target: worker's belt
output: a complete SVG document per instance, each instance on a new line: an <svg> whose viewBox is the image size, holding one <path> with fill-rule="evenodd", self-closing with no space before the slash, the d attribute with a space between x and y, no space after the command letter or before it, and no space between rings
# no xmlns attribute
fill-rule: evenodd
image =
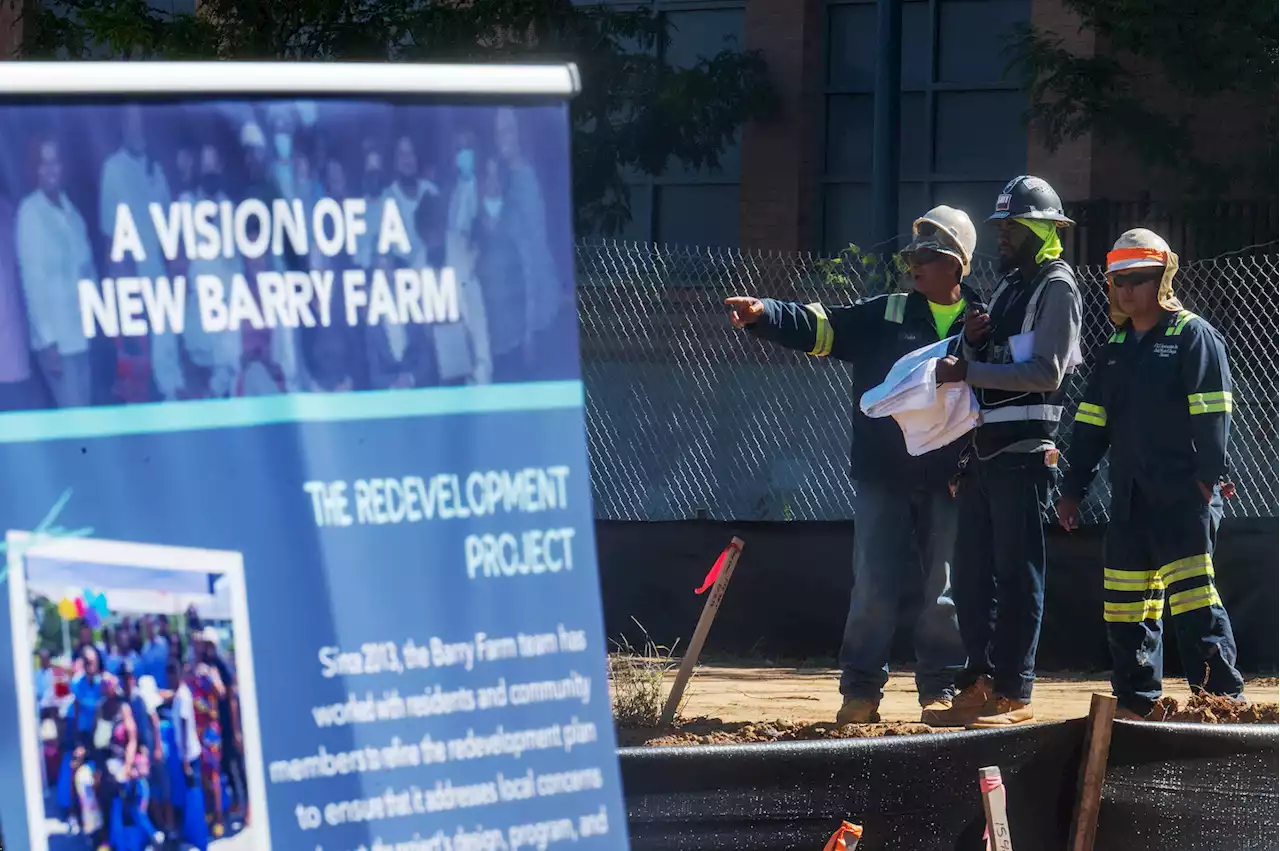
<svg viewBox="0 0 1280 851"><path fill-rule="evenodd" d="M1041 405L1012 405L981 411L981 424L1038 421L1060 422L1063 411L1063 406L1039 404Z"/></svg>

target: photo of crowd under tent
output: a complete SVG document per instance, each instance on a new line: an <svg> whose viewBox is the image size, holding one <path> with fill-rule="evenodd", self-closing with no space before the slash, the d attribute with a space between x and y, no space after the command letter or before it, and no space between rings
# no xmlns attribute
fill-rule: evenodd
<svg viewBox="0 0 1280 851"><path fill-rule="evenodd" d="M75 851L81 849L204 848L225 851L264 847L266 811L256 696L253 680L242 562L239 553L82 538L36 539L22 532L8 533L11 616L18 694L33 711L23 718L23 776L34 849Z"/></svg>

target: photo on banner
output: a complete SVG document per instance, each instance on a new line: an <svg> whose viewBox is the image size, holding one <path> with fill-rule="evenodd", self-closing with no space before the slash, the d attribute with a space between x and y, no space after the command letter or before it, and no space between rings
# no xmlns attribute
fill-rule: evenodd
<svg viewBox="0 0 1280 851"><path fill-rule="evenodd" d="M300 89L295 97L173 94L154 100L31 97L1 88L0 223L0 509L7 607L0 607L0 764L22 768L0 774L0 836L7 849L141 848L171 840L217 851L303 848L324 851L627 848L627 834L609 701L579 360L570 186L568 91L520 92L467 97L473 68L462 67L410 97L396 68L399 96Z"/></svg>
<svg viewBox="0 0 1280 851"><path fill-rule="evenodd" d="M30 532L10 531L6 536L17 694L41 707L39 715L23 714L23 786L28 804L43 800L43 814L29 813L30 818L41 818L52 848L60 844L56 837L75 834L79 825L61 818L62 804L44 792L63 769L58 749L46 763L43 753L49 743L39 728L53 729L69 715L72 726L79 721L70 688L62 700L36 694L36 668L22 662L37 658L37 649L70 658L73 653L69 628L58 638L45 642L38 613L54 601L94 599L99 617L108 622L151 615L180 616L192 608L203 613L202 626L188 637L222 659L229 675L223 678L211 664L183 666L153 663L139 654L129 665L118 646L105 648L101 668L107 676L101 698L119 695L129 704L133 724L154 727L148 741L181 740L182 732L171 732L181 718L160 720L161 693L186 686L198 690L204 676L236 688L238 714L214 720L211 713L191 714L193 738L216 743L216 738L244 743L243 787L253 808L265 812L265 787L242 561L238 553L148 545L81 537L34 542ZM171 778L184 778L181 769L171 773L151 743L144 768L131 777L124 770L124 736L106 745L106 764L125 777L125 792L164 803ZM68 730L72 753L67 769L73 777L95 746L87 734L96 732L97 722L106 716L101 701L86 725ZM268 834L263 825L245 826L239 834L246 847L259 847ZM137 811L149 818L149 804ZM74 752L84 747L82 758Z"/></svg>

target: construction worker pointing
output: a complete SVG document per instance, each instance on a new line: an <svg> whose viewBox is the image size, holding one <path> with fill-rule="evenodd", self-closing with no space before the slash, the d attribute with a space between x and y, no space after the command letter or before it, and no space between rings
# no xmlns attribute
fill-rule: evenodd
<svg viewBox="0 0 1280 851"><path fill-rule="evenodd" d="M1147 716L1161 695L1163 665L1161 623L1166 598L1178 637L1178 646L1191 690L1240 699L1243 690L1231 625L1214 583L1213 553L1224 498L1235 490L1228 480L1227 446L1232 414L1232 387L1224 339L1209 323L1184 309L1172 291L1179 260L1164 240L1149 230L1137 229L1122 234L1107 258L1111 318L1118 328L1098 355L1088 386L1077 411L1062 496L1056 510L1062 527L1076 529L1079 509L1105 453L1110 450L1111 509L1104 547L1104 616L1114 667L1112 685L1119 707L1116 717L1134 720Z"/></svg>
<svg viewBox="0 0 1280 851"><path fill-rule="evenodd" d="M903 599L913 604L917 687L924 723L943 726L951 709L955 676L966 662L950 591L950 571L956 526L956 507L948 488L963 440L917 457L908 454L901 429L892 418L873 419L862 413L857 401L869 389L880 383L901 356L961 332L965 307L978 304L978 295L965 285L977 234L966 213L941 205L915 221L913 242L903 251L914 285L913 291L862 299L852 305L830 306L745 297L727 298L733 324L761 339L817 356L828 356L854 364L854 413L851 473L855 483L855 523L854 584L840 653L842 706L837 716L838 724L878 722L878 709L888 677L889 653Z"/></svg>

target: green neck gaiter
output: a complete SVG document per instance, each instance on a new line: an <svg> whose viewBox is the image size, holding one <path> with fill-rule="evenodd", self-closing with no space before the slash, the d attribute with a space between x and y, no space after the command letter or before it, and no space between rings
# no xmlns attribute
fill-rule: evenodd
<svg viewBox="0 0 1280 851"><path fill-rule="evenodd" d="M1041 264L1047 261L1057 259L1062 255L1063 249L1055 222L1046 220L1026 219L1019 218L1015 220L1025 226L1040 238L1043 244L1035 258L1036 264Z"/></svg>

